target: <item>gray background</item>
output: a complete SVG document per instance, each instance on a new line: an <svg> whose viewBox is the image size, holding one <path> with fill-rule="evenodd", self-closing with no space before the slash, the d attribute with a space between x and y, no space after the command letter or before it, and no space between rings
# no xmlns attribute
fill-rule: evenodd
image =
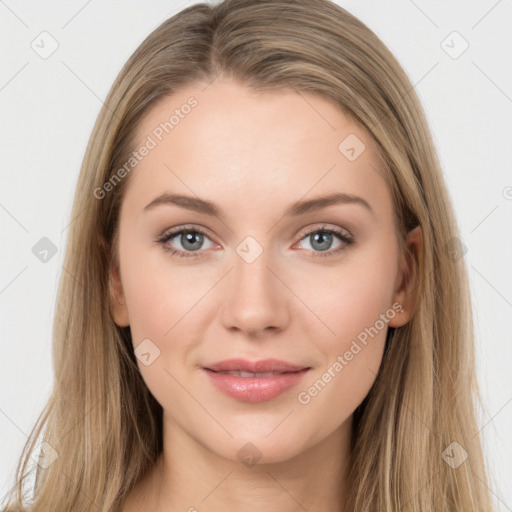
<svg viewBox="0 0 512 512"><path fill-rule="evenodd" d="M22 445L52 388L51 332L58 278L61 271L72 197L85 147L102 102L121 67L145 36L171 15L194 2L174 1L34 1L0 0L0 137L2 142L0 158L0 335L0 499L9 488ZM396 0L389 2L351 0L337 2L372 28L403 64L425 107L458 217L472 289L477 340L477 366L484 406L478 417L492 479L491 489L500 510L512 510L512 373L509 367L512 360L512 229L512 162L511 158L512 72L510 55L512 48L512 4L511 0L462 2ZM45 236L56 246L56 254L41 262L31 250ZM53 39L59 44L55 52L44 59L31 46L41 51L49 49Z"/></svg>

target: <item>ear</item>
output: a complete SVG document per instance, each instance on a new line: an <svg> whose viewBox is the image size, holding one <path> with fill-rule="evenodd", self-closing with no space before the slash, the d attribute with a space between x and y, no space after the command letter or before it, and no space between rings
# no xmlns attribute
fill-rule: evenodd
<svg viewBox="0 0 512 512"><path fill-rule="evenodd" d="M397 277L393 303L401 304L402 310L389 321L389 326L394 327L400 327L405 324L411 319L415 306L417 298L417 291L419 283L419 270L422 263L423 241L421 226L418 225L407 234L401 259L400 270Z"/></svg>
<svg viewBox="0 0 512 512"><path fill-rule="evenodd" d="M109 276L109 293L112 315L116 324L121 327L125 327L129 325L129 317L127 309L119 271L118 267L111 266Z"/></svg>

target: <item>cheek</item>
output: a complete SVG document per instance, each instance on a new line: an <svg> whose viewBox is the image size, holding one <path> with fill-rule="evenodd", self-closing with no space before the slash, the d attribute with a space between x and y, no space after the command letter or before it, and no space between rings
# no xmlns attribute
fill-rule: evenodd
<svg viewBox="0 0 512 512"><path fill-rule="evenodd" d="M383 337L376 337L365 346L358 341L333 354L326 365L316 371L298 392L296 397L300 414L304 417L311 428L311 437L316 438L321 438L328 435L349 419L368 394L375 380L382 358L384 343ZM321 424L317 425L317 418L321 418Z"/></svg>
<svg viewBox="0 0 512 512"><path fill-rule="evenodd" d="M337 267L324 268L320 266L312 271L302 273L310 276L306 280L296 280L297 286L295 290L300 297L304 297L309 308L324 325L319 328L317 322L310 322L315 324L316 334L312 331L310 335L312 340L318 339L318 333L322 336L321 346L322 352L330 355L348 350L352 341L359 337L364 342L366 329L371 329L377 339L385 338L388 322L396 312L391 308L393 298L397 267L395 250L386 250L383 238L381 244L373 243L362 250L347 253L347 258ZM372 328L377 326L378 335ZM381 315L386 315L383 324Z"/></svg>
<svg viewBox="0 0 512 512"><path fill-rule="evenodd" d="M355 300L347 304L347 309L330 320L335 332L334 336L324 336L317 340L317 348L322 354L323 362L298 391L296 398L307 418L323 418L321 429L313 436L322 436L331 432L348 419L369 393L377 375L382 361L388 327L386 322L380 319L382 312L379 301L371 302L360 302Z"/></svg>
<svg viewBox="0 0 512 512"><path fill-rule="evenodd" d="M197 304L202 296L206 294L205 285L212 280L200 277L192 279L194 272L168 263L166 254L158 249L138 248L136 244L130 245L127 239L125 249L121 259L124 291L128 308L133 345L136 353L139 346L147 346L151 355L149 364L145 364L143 358L137 358L137 365L150 392L165 409L183 411L183 422L187 417L186 412L190 406L189 398L179 383L187 382L183 363L190 348L187 327L200 309ZM202 275L198 265L198 274ZM196 414L201 413L195 409Z"/></svg>
<svg viewBox="0 0 512 512"><path fill-rule="evenodd" d="M131 245L132 249L128 250L130 246L127 239L125 251L121 260L123 284L130 320L130 324L133 340L135 345L143 339L148 338L163 341L169 337L172 329L180 323L187 320L188 311L193 315L195 307L211 286L211 273L204 266L198 265L187 269L171 263L168 256L163 250L158 248L146 249L138 248L136 244Z"/></svg>
<svg viewBox="0 0 512 512"><path fill-rule="evenodd" d="M320 330L316 324L316 336L313 328L309 334L310 338L315 341L316 348L322 355L322 364L300 390L297 399L300 404L311 408L310 412L317 410L319 415L326 407L333 412L328 422L333 427L346 419L364 399L372 386L381 364L389 322L397 313L392 307L392 301L396 274L395 253L390 251L384 256L375 258L375 254L384 254L381 248L373 247L367 251L361 251L334 272L330 269L323 279L317 275L315 293L310 292L314 289L308 284L310 307L325 324ZM301 293L307 293L305 287Z"/></svg>

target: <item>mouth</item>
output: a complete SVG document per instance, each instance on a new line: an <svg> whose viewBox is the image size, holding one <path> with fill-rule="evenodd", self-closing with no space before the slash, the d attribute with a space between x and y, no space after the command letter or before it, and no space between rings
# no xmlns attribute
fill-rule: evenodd
<svg viewBox="0 0 512 512"><path fill-rule="evenodd" d="M261 402L273 399L297 385L311 367L298 365L275 359L258 360L253 362L243 359L230 359L202 367L203 371L207 374L212 384L220 391L230 397L243 402Z"/></svg>
<svg viewBox="0 0 512 512"><path fill-rule="evenodd" d="M243 372L256 374L259 373L273 373L277 374L294 372L303 370L309 366L303 366L276 359L267 359L252 361L240 358L230 359L209 364L203 368L217 372Z"/></svg>

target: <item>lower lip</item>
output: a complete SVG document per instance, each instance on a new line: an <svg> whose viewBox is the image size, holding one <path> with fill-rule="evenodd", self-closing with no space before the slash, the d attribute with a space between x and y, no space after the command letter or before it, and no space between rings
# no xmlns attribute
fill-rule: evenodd
<svg viewBox="0 0 512 512"><path fill-rule="evenodd" d="M268 377L240 377L232 375L219 373L204 368L204 370L218 389L230 397L246 402L261 402L270 400L276 397L297 385L310 368L295 372L290 372Z"/></svg>

